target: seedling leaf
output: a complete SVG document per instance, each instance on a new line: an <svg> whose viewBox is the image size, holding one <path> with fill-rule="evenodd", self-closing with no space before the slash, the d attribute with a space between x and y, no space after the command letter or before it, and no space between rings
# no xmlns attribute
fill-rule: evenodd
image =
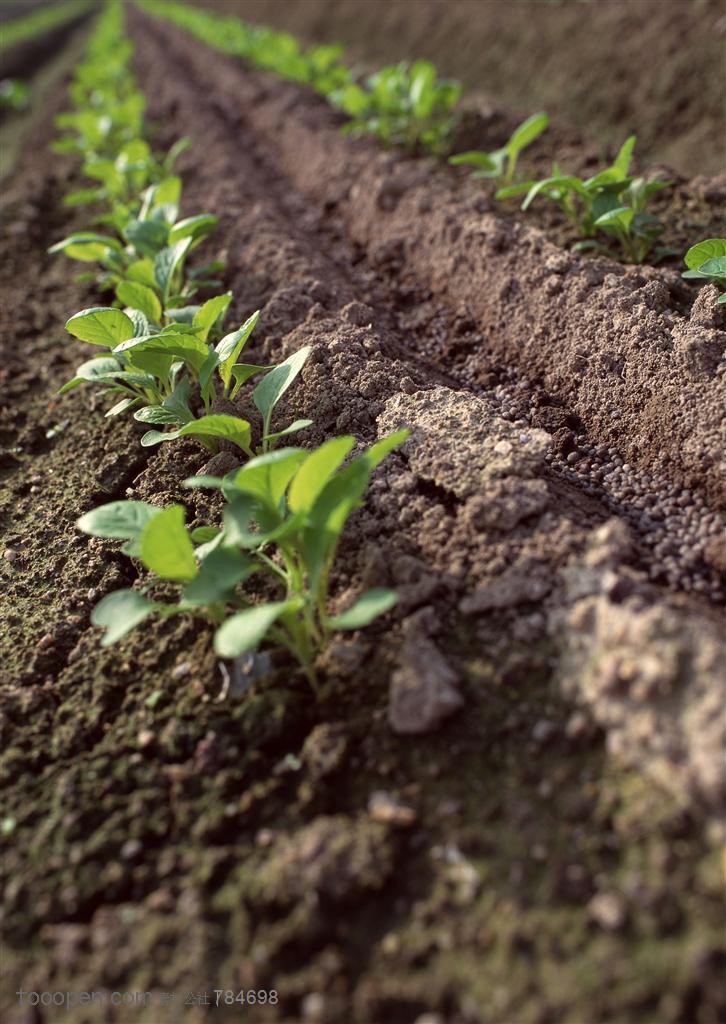
<svg viewBox="0 0 726 1024"><path fill-rule="evenodd" d="M145 566L161 578L185 582L193 579L197 572L193 546L185 525L185 509L179 505L173 505L153 517L144 528L141 535L141 559Z"/></svg>
<svg viewBox="0 0 726 1024"><path fill-rule="evenodd" d="M90 616L92 625L106 628L106 632L101 642L103 648L114 644L148 617L155 609L156 605L143 595L128 589L123 589L107 595L94 608Z"/></svg>
<svg viewBox="0 0 726 1024"><path fill-rule="evenodd" d="M134 325L130 318L122 311L111 307L94 307L79 312L69 319L65 325L68 332L81 340L108 348L112 348L134 336Z"/></svg>
<svg viewBox="0 0 726 1024"><path fill-rule="evenodd" d="M305 346L270 371L254 390L253 395L254 404L260 412L263 418L263 432L266 436L270 431L270 422L273 411L276 405L301 371L311 351L311 346Z"/></svg>
<svg viewBox="0 0 726 1024"><path fill-rule="evenodd" d="M214 645L216 653L222 658L235 658L258 647L270 629L283 613L296 607L296 601L279 601L247 609L232 616L215 632Z"/></svg>
<svg viewBox="0 0 726 1024"><path fill-rule="evenodd" d="M398 597L394 591L382 588L377 588L368 591L359 597L351 607L341 614L330 619L329 624L331 628L341 630L354 630L363 628L368 625L376 618L389 610L397 603Z"/></svg>

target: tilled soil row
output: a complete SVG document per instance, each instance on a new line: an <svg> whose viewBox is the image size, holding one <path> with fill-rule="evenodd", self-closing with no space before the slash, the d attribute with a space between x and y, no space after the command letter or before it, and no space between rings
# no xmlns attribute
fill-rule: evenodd
<svg viewBox="0 0 726 1024"><path fill-rule="evenodd" d="M134 572L109 544L71 542L73 518L111 495L187 503L194 523L218 511L214 500L179 488L185 475L233 465L229 451L207 462L192 443L141 454L134 426L87 415L80 392L63 397L42 428L65 427L51 438L33 426L75 353L61 339L64 314L95 299L61 292L62 274L41 257L44 208L16 212L12 272L21 273L22 227L31 228L37 286L49 272L40 381L21 353L8 433L36 429L36 447L7 466L13 541L5 568L20 600L4 709L12 740L6 753L17 829L6 864L11 987L203 989L214 985L276 988L280 1001L258 1018L411 1022L428 1009L452 1024L508 1020L718 1020L718 875L710 831L719 785L719 617L696 597L668 596L636 567L646 556L622 522L608 522L603 502L551 468L551 435L518 416L519 381L496 390L496 352L486 364L493 379L469 380L462 365L478 328L430 295L421 321L416 311L426 288L406 251L358 245L340 208L304 188L244 95L251 88L278 104L277 85L213 58L222 82L203 89L180 42L135 17L140 82L168 139L184 124L195 146L182 160L185 213L218 212L236 320L263 308L250 358L275 362L306 343L314 347L300 385L289 392L279 422L304 414L315 421L309 442L350 431L364 443L407 422L415 432L405 450L384 464L343 543L334 589L342 603L364 586L395 585L402 597L391 625L334 645L324 664L331 695L317 707L286 663L249 693L217 703L220 679L209 651L209 632L197 623L158 624L108 653L87 621L92 602ZM606 726L609 746L639 769L631 774L606 760L592 718ZM152 1023L181 1017L156 1005L112 1017ZM287 92L289 129L310 101L294 89ZM39 580L48 590L43 614L25 621ZM225 1010L196 1005L188 1019L225 1020ZM453 335L463 340L464 360L441 358ZM58 200L46 169L30 187ZM41 535L31 539L34 517L48 507ZM663 792L640 780L641 767L663 784ZM531 964L541 969L537 992L531 985ZM73 633L62 633L73 600ZM431 731L464 706L445 731ZM355 143L356 159L376 151ZM27 322L29 345L41 324ZM255 415L243 398L235 410Z"/></svg>
<svg viewBox="0 0 726 1024"><path fill-rule="evenodd" d="M539 427L574 416L560 405L539 405L522 419L529 382L489 389L471 380L476 354L450 368L441 351L458 338L452 313L438 303L436 332L432 345L430 319L407 332L422 290L416 260L398 244L379 243L366 253L349 234L355 227L355 197L332 204L319 184L305 195L294 187L309 174L290 164L282 136L298 142L315 103L298 92L224 62L216 66L215 85L200 97L192 84L209 72L203 49L164 27L145 25L138 56L162 123L176 113L205 126L207 160L193 172L194 189L214 208L225 211L225 229L230 232L230 265L238 271L233 290L256 305L267 302L260 325L266 359L304 343L313 344L315 365L305 373L296 411L316 419L316 439L343 428L366 438L378 417L379 428L414 424L420 435L406 449L409 473L395 488L407 504L397 511L393 499L385 502L388 515L398 512L400 528L388 545L420 560L419 573L440 573L401 602L399 618L428 602L474 616L500 608L538 602L552 591L552 574L581 554L591 531L619 502L596 502L600 494L573 471L551 475L560 457L550 451L550 436ZM549 623L540 622L540 636L562 627L561 604L612 588L619 600L629 595L642 612L655 603L657 623L643 631L644 643L619 634L611 663L602 671L598 657L613 638L600 635L594 610L574 617L590 638L578 657L564 658L563 680L581 674L579 689L611 731L613 744L638 762L659 763L664 751L670 768L656 771L715 801L722 774L710 762L723 738L716 708L719 616L698 603L679 602L677 613L660 606L661 592L641 577L626 584L591 580L570 586L566 572L554 590ZM630 508L614 531L607 556L585 555L587 566L628 562L647 567L656 579L660 571L647 545L638 545L626 525L658 512L643 512L642 486L629 483L630 469L615 452L611 471L617 498L630 497ZM695 540L672 511L703 516L706 539L720 553L719 519L704 505L693 506L679 493L668 507L659 542L679 554L673 532L684 529L686 554ZM273 297L251 293L250 270L271 266L283 287ZM697 661L704 681L689 692L701 710L691 715L674 696ZM683 628L675 626L685 674L671 666L660 648L681 615ZM374 572L363 562L365 582L408 584L406 573ZM652 739L637 714L628 713L631 698L658 718ZM286 101L286 127L271 131L265 103L283 105ZM425 712L417 706L426 725L458 705L454 698ZM173 43L173 70L158 61L159 47L166 49ZM702 728L710 754L703 760L694 751ZM652 648L656 668L630 665ZM580 444L596 468L598 451L581 436ZM668 678L658 699L648 673ZM622 660L632 678L617 697ZM322 145L348 146L328 129ZM723 597L715 574L710 575L711 597ZM703 650L694 639L697 621L702 621ZM441 388L444 372L461 390ZM403 697L393 692L392 719ZM409 523L418 525L415 537L407 536ZM603 613L608 621L617 613L608 606ZM390 171L398 158L384 157ZM672 766L685 756L683 772ZM250 102L239 105L246 87Z"/></svg>
<svg viewBox="0 0 726 1024"><path fill-rule="evenodd" d="M489 212L489 202L469 184L456 182L429 162L382 153L371 141L340 138L338 117L323 103L290 85L242 71L238 62L209 57L195 42L165 24L152 28L198 80L208 82L232 132L251 126L266 143L292 184L327 211L351 244L361 248L389 296L389 306L412 349L470 388L497 378L503 383L496 395L506 416L549 430L554 436L553 467L627 520L653 552L647 563L652 577L723 600L724 546L723 485L724 318L716 309L714 289L704 289L688 315L681 315L682 285L676 272L623 267L603 259L582 259L555 248L540 233Z"/></svg>

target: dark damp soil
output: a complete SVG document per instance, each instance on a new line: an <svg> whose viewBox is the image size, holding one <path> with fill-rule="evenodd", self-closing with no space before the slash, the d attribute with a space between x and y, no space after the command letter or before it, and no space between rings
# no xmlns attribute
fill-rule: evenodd
<svg viewBox="0 0 726 1024"><path fill-rule="evenodd" d="M726 118L720 98L724 89L723 47L726 34L726 7L721 0L641 0L637 3L583 3L572 0L542 3L529 0L333 0L204 0L203 5L225 14L235 13L250 21L291 31L312 43L343 43L351 62L376 67L393 61L423 57L434 60L442 75L458 78L489 102L513 109L522 117L542 108L559 121L615 147L631 132L637 133L640 150L650 162L669 164L685 175L719 174L726 164Z"/></svg>
<svg viewBox="0 0 726 1024"><path fill-rule="evenodd" d="M222 217L211 249L224 251L236 320L262 309L251 359L281 358L307 343L314 353L280 417L315 419L306 444L349 430L366 444L404 419L415 427L414 442L382 466L342 545L333 592L341 604L363 586L396 585L402 600L388 621L331 647L321 667L327 692L317 703L294 666L281 658L249 688L226 687L203 623L185 618L157 624L104 651L87 617L98 598L139 574L112 544L81 539L72 526L80 513L115 496L186 502L193 523L219 514L214 500L179 486L209 458L192 444L144 451L133 423L105 420L103 402L80 390L58 398L57 387L88 352L64 338L63 321L98 296L72 283L72 269L44 254L48 243L76 226L58 201L70 184L71 166L48 153L52 109L29 138L2 211L3 462L0 471L3 609L0 657L5 803L4 1018L14 1023L239 1020L408 1024L427 1019L453 1024L591 1024L608 1021L718 1024L726 1012L718 818L708 766L717 689L714 591L685 593L685 579L713 581L675 551L672 591L653 570L663 563L632 511L642 483L614 461L606 492L558 458L605 438L596 415L586 436L581 408L524 373L514 351L523 331L500 279L490 309L464 307L431 265L435 237L420 236L419 258L393 236L415 225L391 183L424 169L429 204L450 203L433 167L386 155L369 182L359 168L378 159L370 145L340 141L315 100L201 51L197 59L179 36L136 15L137 68L161 145L190 133L195 147L180 161L186 214L209 209ZM594 601L601 614L644 622L635 664L651 664L673 647L672 691L623 710L633 667L604 698L578 700L567 679L597 682L599 667L575 661L574 640L599 650L586 622ZM15 991L149 991L148 1005L51 1013L19 1007ZM275 992L265 1007L214 1006L214 989ZM668 511L663 543L672 543L702 506L687 502ZM624 290L621 272L609 267L612 306L656 281L655 277ZM665 330L656 308L640 336L653 373L662 372L647 339ZM663 716L631 755L628 743L646 714ZM553 247L530 253L530 236L518 235L518 257L553 259ZM707 364L694 384L706 405L714 388ZM559 277L578 279L583 263L567 257ZM412 678L427 687L413 707L404 694ZM692 644L700 654L694 686L680 687L692 665ZM564 298L555 315L564 334L573 316ZM669 615L667 641L644 626ZM447 205L452 248L462 210ZM701 331L712 345L717 329L702 310ZM371 210L354 191L355 181L371 191Z"/></svg>

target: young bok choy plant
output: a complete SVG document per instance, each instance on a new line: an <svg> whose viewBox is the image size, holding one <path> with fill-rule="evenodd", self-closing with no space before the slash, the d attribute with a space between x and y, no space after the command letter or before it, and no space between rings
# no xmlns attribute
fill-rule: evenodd
<svg viewBox="0 0 726 1024"><path fill-rule="evenodd" d="M493 179L502 185L510 184L514 181L518 159L521 152L535 141L546 129L550 120L546 113L541 112L531 116L517 127L506 144L499 149L487 153L479 151L467 151L448 158L451 165L469 165L475 168L470 177L477 179L482 178Z"/></svg>
<svg viewBox="0 0 726 1024"><path fill-rule="evenodd" d="M619 244L621 257L627 262L638 263L643 262L655 245L663 227L659 219L647 212L647 205L654 195L673 184L666 181L649 181L644 178L628 175L636 138L633 134L626 140L612 165L585 180L573 175L563 174L556 163L551 176L536 182L530 181L503 187L496 194L496 199L506 199L525 194L521 208L526 211L539 196L557 204L584 240L575 245L577 250L593 249L612 255L611 251L595 237L601 231Z"/></svg>
<svg viewBox="0 0 726 1024"><path fill-rule="evenodd" d="M726 304L726 239L712 238L701 241L690 248L683 259L688 269L682 274L684 278L714 283L722 292L718 300L718 304Z"/></svg>
<svg viewBox="0 0 726 1024"><path fill-rule="evenodd" d="M455 122L454 109L462 94L462 84L456 81L438 79L435 66L430 61L420 60L409 64L404 62L384 68L367 79L364 87L351 82L335 95L333 102L352 119L343 131L354 134L372 133L385 145L402 145L414 152L420 149L433 153L444 153Z"/></svg>
<svg viewBox="0 0 726 1024"><path fill-rule="evenodd" d="M315 692L319 691L315 662L335 631L362 629L396 603L396 593L383 589L369 590L341 614L330 614L330 577L340 538L349 516L360 505L375 467L407 439L409 431L403 430L387 436L345 464L356 442L352 436L333 438L313 451L287 447L257 457L224 478L194 477L186 481L186 486L220 488L226 499L221 527L186 528L184 506L174 505L163 510L142 502L112 502L83 516L77 526L91 536L124 539L123 553L138 559L154 577L181 585L178 599L170 603L155 599L149 591L121 590L108 595L94 609L91 622L106 629L103 645L113 644L153 614L166 617L180 613L196 614L215 625L214 647L220 658L234 658L257 648L265 639L287 650L299 662ZM242 587L254 575L256 582L254 594Z"/></svg>
<svg viewBox="0 0 726 1024"><path fill-rule="evenodd" d="M107 355L82 363L73 379L61 388L62 394L88 381L120 399L105 415L112 416L134 409L134 418L143 423L176 428L166 433L154 428L142 436L141 444L146 447L181 437L193 436L212 451L217 449L219 440L231 441L252 457L252 427L247 420L225 414L214 414L211 410L219 388L222 397L234 398L241 385L259 374L265 375L252 394L262 420L260 448L265 453L281 438L311 425L309 420L298 420L276 433L272 431L271 418L274 408L300 372L311 350L306 346L276 367L237 362L260 315L256 311L239 329L224 336L215 346L208 341L210 334L222 320L232 295L226 292L189 311L190 322L172 322L162 328L137 310L97 307L81 311L68 321L65 328L76 338L106 348ZM197 386L206 412L197 419L190 406L193 385Z"/></svg>

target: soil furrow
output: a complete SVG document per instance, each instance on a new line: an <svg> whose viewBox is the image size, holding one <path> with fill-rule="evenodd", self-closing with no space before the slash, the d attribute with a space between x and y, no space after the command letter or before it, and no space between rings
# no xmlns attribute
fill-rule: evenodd
<svg viewBox="0 0 726 1024"><path fill-rule="evenodd" d="M581 259L554 248L538 231L489 212L489 202L469 183L459 183L427 160L412 161L381 152L373 142L340 138L338 117L324 103L286 83L243 71L239 64L216 55L212 62L196 43L164 23L152 29L190 63L199 80L214 80L214 92L265 136L291 181L302 191L339 210L350 236L375 257L404 257L421 282L478 322L486 344L502 363L519 364L572 407L598 442L620 447L631 462L651 470L660 466L671 480L704 490L713 501L723 502L721 402L724 389L718 367L724 338L702 302L688 320L673 312L676 304L668 288L674 273L639 268L627 269L604 259Z"/></svg>
<svg viewBox="0 0 726 1024"><path fill-rule="evenodd" d="M275 990L277 1001L254 1019L409 1024L430 1013L451 1024L605 1021L714 1024L724 1013L718 856L723 644L718 613L693 595L671 595L639 569L645 556L625 521L606 521L601 492L576 475L591 436L603 440L572 398L523 370L528 354L514 357L520 323L505 347L504 297L485 316L457 298L425 265L430 239L412 227L419 254L396 235L408 221L375 203L399 173L434 177L418 186L435 204L442 190L437 171L338 137L334 121L301 91L246 72L130 11L140 79L163 145L189 133L194 147L180 159L185 216L208 210L222 219L199 261L224 248L235 322L262 308L249 358L271 363L310 343L311 359L280 407L280 424L303 415L316 421L304 444L349 431L365 442L408 422L414 435L402 451L384 462L343 538L332 588L336 611L366 586L393 585L401 598L389 620L332 644L321 665L327 693L316 703L291 663L276 655L248 689L234 678L224 699L208 626L188 617L153 623L106 650L86 618L95 599L135 575L113 544L75 540L74 520L100 493L186 504L191 526L220 515L217 496L181 489L183 478L202 469L221 473L236 463L231 450L210 458L191 442L142 453L133 423L105 420L78 390L47 406L76 356L59 329L68 311L96 301L69 286L68 263L45 259L44 224L61 189L53 156L32 162L51 137L48 120L30 141L18 171L7 275L8 309L29 309L27 317L5 322L13 359L8 434L30 439L3 482L14 557L4 566L11 577L10 684L2 692L8 848L5 860L7 1020L27 1024L16 989L177 991L176 1002L98 1010L102 1024L239 1020L240 1007L181 1006L185 994L215 987ZM80 616L73 632L42 643L43 616L58 622L66 612ZM634 486L613 455L610 493ZM315 130L330 154L330 169L309 140ZM255 418L248 396L233 409ZM68 1024L86 1021L82 1007L67 1014ZM369 199L378 224L363 223Z"/></svg>
<svg viewBox="0 0 726 1024"><path fill-rule="evenodd" d="M316 131L321 117L331 118L316 99L256 75L247 75L236 65L222 60L223 77L216 62L212 106L232 133L254 134L257 172L264 175L267 202L274 198L287 233L300 222L316 234L320 247L312 273L319 280L325 251L334 253L332 273L344 273L346 294L365 298L378 325L391 328L386 351L403 357L411 366L428 369L430 379L482 394L490 393L501 405L502 415L523 427L541 427L553 434L554 451L549 463L564 480L602 503L607 513L621 516L642 541L640 559L654 581L702 594L719 604L723 599L723 517L700 497L657 471L646 472L627 459L612 441L598 442L603 433L584 421L579 409L554 389L548 390L531 366L525 379L515 354L492 340L492 324L463 306L444 306L414 258L409 260L402 237L361 247L359 233L366 217L351 221L352 202L332 201L322 176L316 177L312 191L309 176L290 163L290 148L279 145L290 132L275 129L264 99L273 91L273 119L283 105L300 135L299 109L305 104L304 126L313 116ZM210 66L197 46L169 27L145 22L146 30L165 46L170 35L178 50L177 77L210 76ZM416 164L390 156L384 182L399 173L421 176ZM338 177L332 191L348 195L360 187L348 180L344 188ZM369 210L370 218L386 222L390 196L377 216ZM608 427L620 420L620 410L613 408ZM500 319L497 335L507 336L509 332ZM302 189L314 202L310 206L296 189ZM719 421L715 422L716 436L723 434ZM330 124L324 145L330 141ZM587 357L575 355L586 365ZM709 412L713 424L716 409Z"/></svg>

